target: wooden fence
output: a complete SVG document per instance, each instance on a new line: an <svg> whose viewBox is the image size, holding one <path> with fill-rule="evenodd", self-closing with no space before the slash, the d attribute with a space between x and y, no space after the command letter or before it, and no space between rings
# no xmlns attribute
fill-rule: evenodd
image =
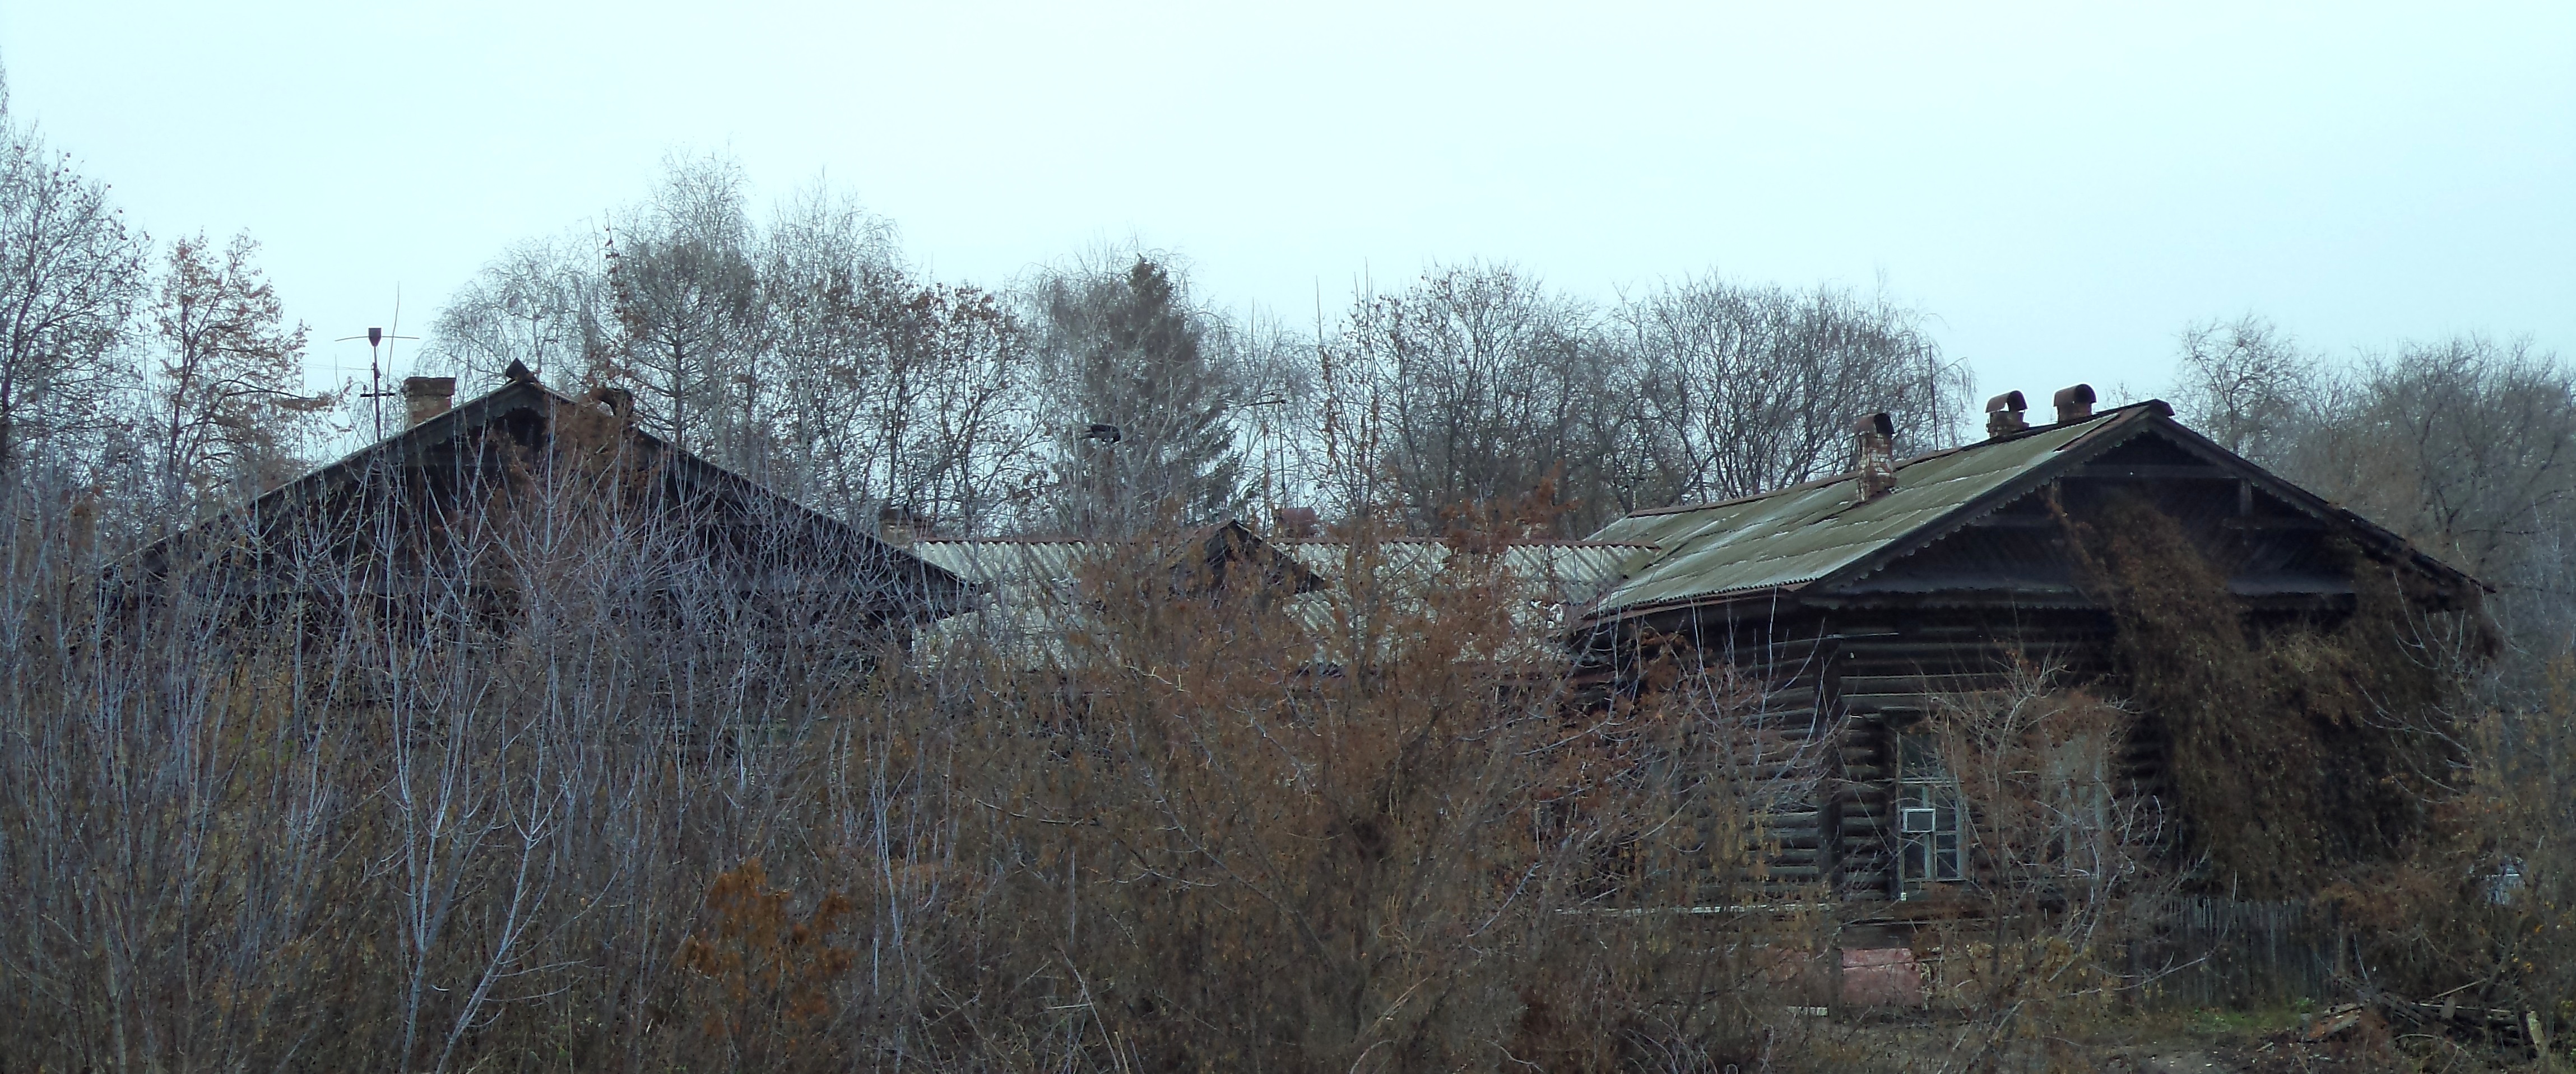
<svg viewBox="0 0 2576 1074"><path fill-rule="evenodd" d="M2336 971L2334 924L2327 913L2301 903L2244 901L2221 898L2184 898L2164 917L2170 924L2156 940L2132 946L2132 971L2153 978L2146 995L2157 1006L2242 1009L2285 1005L2303 998L2321 1002L2327 1000Z"/></svg>

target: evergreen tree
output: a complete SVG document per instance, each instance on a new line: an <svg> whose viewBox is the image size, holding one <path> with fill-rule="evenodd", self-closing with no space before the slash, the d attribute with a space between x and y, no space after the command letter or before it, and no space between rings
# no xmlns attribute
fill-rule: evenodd
<svg viewBox="0 0 2576 1074"><path fill-rule="evenodd" d="M1181 287L1164 265L1141 254L1125 272L1092 271L1057 274L1044 281L1036 296L1041 351L1050 375L1052 404L1047 410L1059 456L1055 521L1076 533L1104 537L1130 535L1161 524L1196 524L1228 517L1242 508L1245 465L1230 419L1242 393L1225 360L1224 336L1206 315L1188 306Z"/></svg>

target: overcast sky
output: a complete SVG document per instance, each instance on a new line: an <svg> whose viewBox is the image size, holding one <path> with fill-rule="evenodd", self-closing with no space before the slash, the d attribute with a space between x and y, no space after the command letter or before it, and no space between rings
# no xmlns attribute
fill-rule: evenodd
<svg viewBox="0 0 2576 1074"><path fill-rule="evenodd" d="M768 199L823 177L898 223L907 251L948 279L996 283L1101 240L1135 239L1187 255L1207 296L1308 322L1368 277L1396 286L1435 260L1505 259L1592 297L1711 269L1737 279L1880 286L1935 315L1938 339L1977 371L1980 389L2046 391L2078 379L2160 389L2183 324L2255 311L2333 353L2462 331L2525 336L2576 359L2576 5L1978 5L1030 4L169 3L6 1L0 39L15 114L100 179L153 235L250 230L294 315L314 328L316 362L364 369L364 347L326 342L389 320L399 285L407 331L500 249L638 199L667 151L731 151Z"/></svg>

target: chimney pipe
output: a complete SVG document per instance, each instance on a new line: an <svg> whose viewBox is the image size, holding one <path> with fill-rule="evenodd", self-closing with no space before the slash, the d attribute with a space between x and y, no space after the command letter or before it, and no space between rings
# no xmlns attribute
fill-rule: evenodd
<svg viewBox="0 0 2576 1074"><path fill-rule="evenodd" d="M1853 427L1856 449L1855 472L1861 502L1875 500L1893 490L1896 484L1896 475L1892 444L1893 425L1891 416L1884 411L1858 418Z"/></svg>
<svg viewBox="0 0 2576 1074"><path fill-rule="evenodd" d="M457 379L451 377L431 377L413 376L404 380L403 393L407 410L407 426L415 426L450 409Z"/></svg>
<svg viewBox="0 0 2576 1074"><path fill-rule="evenodd" d="M2095 392L2089 385L2080 383L2058 391L2053 398L2058 420L2060 424L2092 418L2092 408L2097 399Z"/></svg>
<svg viewBox="0 0 2576 1074"><path fill-rule="evenodd" d="M1990 438L1998 438L2025 430L2029 427L2024 414L2027 409L2027 403L2023 393L2016 390L1993 396L1986 404L1987 420L1987 431Z"/></svg>

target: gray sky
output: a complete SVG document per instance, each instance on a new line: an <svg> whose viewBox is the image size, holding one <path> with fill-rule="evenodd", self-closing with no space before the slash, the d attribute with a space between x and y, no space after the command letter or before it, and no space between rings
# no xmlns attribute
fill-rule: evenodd
<svg viewBox="0 0 2576 1074"><path fill-rule="evenodd" d="M293 314L314 327L317 363L365 366L364 346L326 342L388 320L399 284L407 331L501 248L638 199L668 150L729 150L770 197L823 177L899 224L907 251L946 278L994 283L1102 240L1132 238L1187 254L1208 296L1310 322L1319 283L1329 308L1362 276L1397 285L1434 260L1504 258L1596 298L1681 273L1877 286L1938 315L1937 336L1991 390L2046 391L2078 379L2160 389L2182 324L2255 310L2330 352L2469 330L2534 339L2576 359L2576 5L1963 5L1045 4L131 3L12 0L0 8L0 48L17 114L79 160L155 236L250 229Z"/></svg>

